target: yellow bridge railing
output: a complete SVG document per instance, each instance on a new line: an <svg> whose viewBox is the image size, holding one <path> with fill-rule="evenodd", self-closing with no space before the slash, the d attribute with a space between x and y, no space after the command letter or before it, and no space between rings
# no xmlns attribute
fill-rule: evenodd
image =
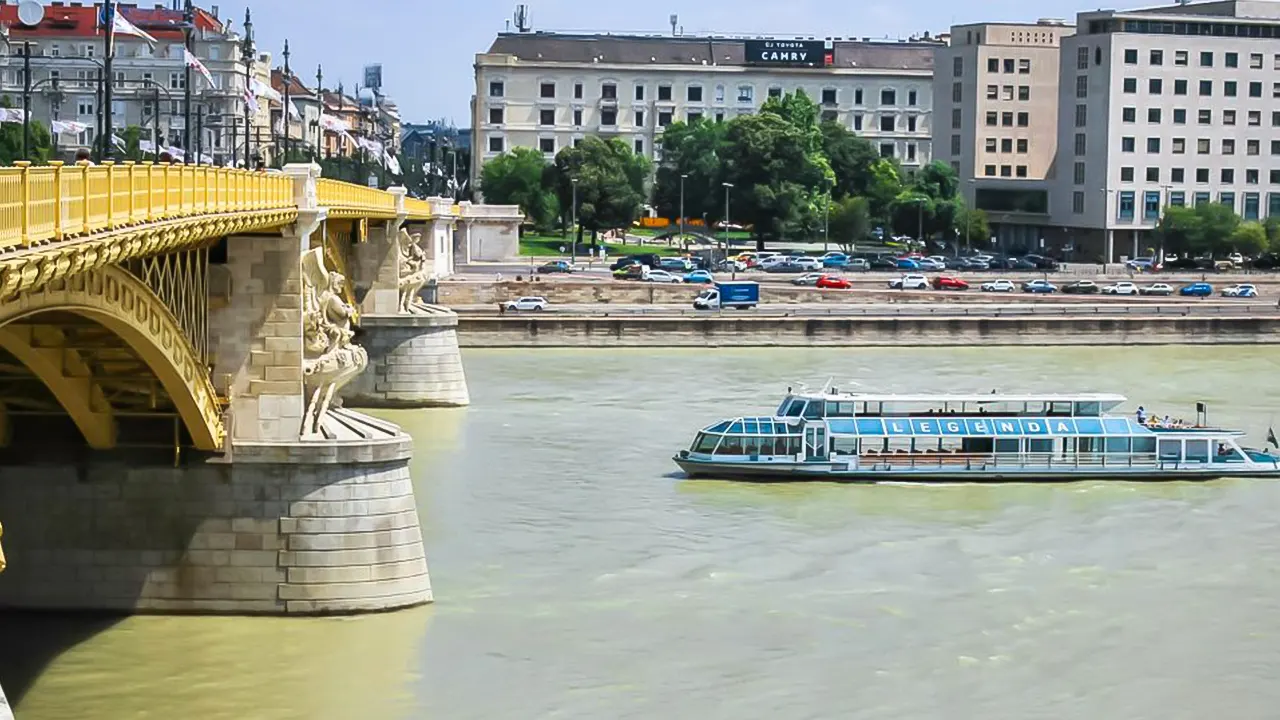
<svg viewBox="0 0 1280 720"><path fill-rule="evenodd" d="M422 219L429 219L433 216L430 202L421 199L406 197L404 202L405 204L405 211L408 217L415 220Z"/></svg>
<svg viewBox="0 0 1280 720"><path fill-rule="evenodd" d="M368 187L326 178L317 179L317 201L319 205L329 208L329 217L371 217L394 218L397 214L396 196L388 192Z"/></svg>
<svg viewBox="0 0 1280 720"><path fill-rule="evenodd" d="M292 180L287 176L213 167L140 164L135 163L66 166L57 162L37 167L20 161L13 167L0 168L0 252L128 226L205 214L284 209L295 206Z"/></svg>

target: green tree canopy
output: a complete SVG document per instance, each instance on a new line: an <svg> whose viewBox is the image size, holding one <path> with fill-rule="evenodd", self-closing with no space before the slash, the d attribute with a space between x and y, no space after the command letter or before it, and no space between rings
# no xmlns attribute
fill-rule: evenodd
<svg viewBox="0 0 1280 720"><path fill-rule="evenodd" d="M23 125L19 123L2 123L0 127L0 164L11 165L14 161L23 160ZM46 163L52 156L52 137L47 126L38 120L31 120L29 124L31 133L30 156L25 158L35 164ZM9 108L15 107L13 99L6 95L0 98L0 107Z"/></svg>
<svg viewBox="0 0 1280 720"><path fill-rule="evenodd" d="M871 222L868 203L865 197L849 196L832 203L829 220L829 235L845 252L852 252L857 244L866 240L871 230Z"/></svg>
<svg viewBox="0 0 1280 720"><path fill-rule="evenodd" d="M833 172L835 180L833 196L839 199L851 196L864 196L868 194L873 181L872 167L881 158L872 143L865 139L856 135L839 123L831 121L822 123L820 130L822 135L822 149L827 158Z"/></svg>
<svg viewBox="0 0 1280 720"><path fill-rule="evenodd" d="M518 147L495 158L484 165L481 177L481 190L487 202L502 205L518 205L529 219L542 230L554 225L559 209L554 195L543 187L543 178L547 165L541 152L532 148Z"/></svg>
<svg viewBox="0 0 1280 720"><path fill-rule="evenodd" d="M680 217L681 175L687 175L684 184L684 210L686 218L707 218L709 223L720 220L723 213L723 192L721 184L721 156L728 124L699 120L689 124L680 122L674 123L665 129L661 140L662 160L657 170L653 192L653 204L661 217L676 218Z"/></svg>
<svg viewBox="0 0 1280 720"><path fill-rule="evenodd" d="M634 153L622 140L615 138L605 140L595 137L586 137L575 147L562 149L544 175L544 184L553 190L564 213L572 214L573 179L577 179L577 216L580 225L579 238L582 229L596 231L628 228L641 214L645 200L645 184L651 168L648 159Z"/></svg>
<svg viewBox="0 0 1280 720"><path fill-rule="evenodd" d="M1222 254L1230 249L1232 236L1240 225L1240 219L1229 206L1218 203L1203 203L1193 208L1173 206L1166 209L1155 231L1166 249L1173 252L1197 255L1209 254L1213 255Z"/></svg>
<svg viewBox="0 0 1280 720"><path fill-rule="evenodd" d="M1261 223L1254 221L1242 223L1234 230L1229 239L1231 247L1237 252L1247 255L1256 255L1264 251L1267 246L1267 237L1266 230Z"/></svg>

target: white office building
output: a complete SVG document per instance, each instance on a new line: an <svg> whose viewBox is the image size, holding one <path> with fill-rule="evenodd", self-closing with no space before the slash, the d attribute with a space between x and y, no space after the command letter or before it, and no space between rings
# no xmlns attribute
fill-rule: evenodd
<svg viewBox="0 0 1280 720"><path fill-rule="evenodd" d="M801 89L821 105L823 118L838 121L875 144L882 155L896 157L909 172L931 160L934 42L874 42L867 40L595 35L569 35L539 32L501 33L489 49L476 57L476 93L473 99L473 182L486 161L515 147L538 148L549 157L589 135L622 138L637 152L654 159L663 128L674 122L701 118L717 121L756 111L766 98Z"/></svg>

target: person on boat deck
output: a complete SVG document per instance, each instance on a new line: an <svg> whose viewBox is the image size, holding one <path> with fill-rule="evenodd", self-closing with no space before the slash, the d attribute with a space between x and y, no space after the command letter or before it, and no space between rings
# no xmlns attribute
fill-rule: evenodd
<svg viewBox="0 0 1280 720"><path fill-rule="evenodd" d="M1143 406L1138 406L1136 413L1136 419L1139 424L1145 424L1147 420L1147 417L1145 409Z"/></svg>
<svg viewBox="0 0 1280 720"><path fill-rule="evenodd" d="M1165 415L1162 422L1162 427L1169 428L1173 427L1173 422L1170 416Z"/></svg>

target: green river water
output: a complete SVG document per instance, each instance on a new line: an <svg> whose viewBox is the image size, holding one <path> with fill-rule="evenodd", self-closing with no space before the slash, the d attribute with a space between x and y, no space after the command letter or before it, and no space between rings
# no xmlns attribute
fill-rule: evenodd
<svg viewBox="0 0 1280 720"><path fill-rule="evenodd" d="M1207 400L1212 421L1247 428L1259 445L1280 402L1280 355L1272 348L1091 348L468 351L464 356L474 404L466 409L386 413L416 437L414 473L436 601L432 606L382 615L336 619L0 615L0 677L20 720L148 718L254 720L617 718L771 719L1038 718L1276 718L1280 711L1280 484L1265 482L965 486L755 485L683 480L669 458L703 426L723 416L772 410L788 384L859 381L867 391L1115 391L1161 414L1192 416L1195 401Z"/></svg>

